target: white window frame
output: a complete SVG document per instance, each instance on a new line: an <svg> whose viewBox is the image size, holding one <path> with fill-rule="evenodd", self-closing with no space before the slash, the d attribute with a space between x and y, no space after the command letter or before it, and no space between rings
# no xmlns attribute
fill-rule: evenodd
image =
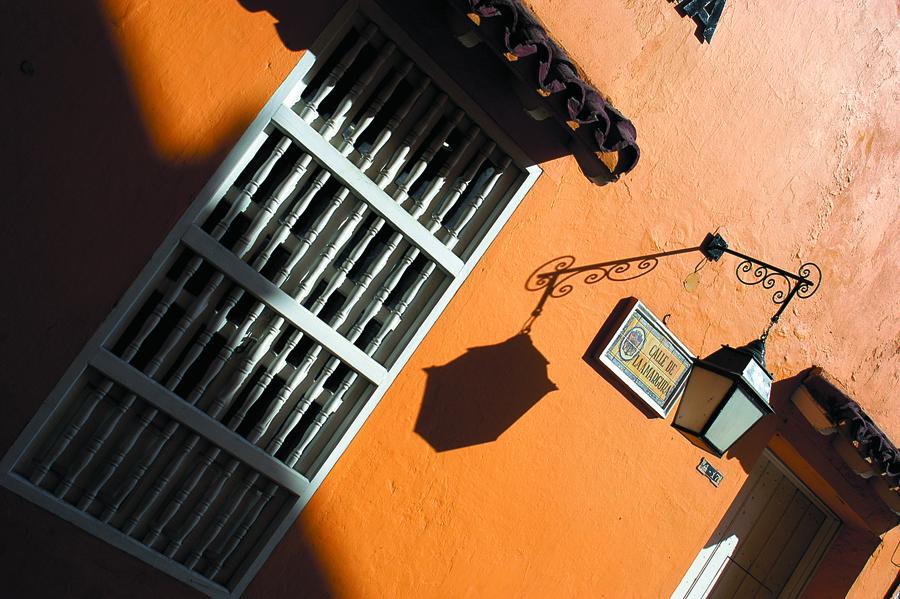
<svg viewBox="0 0 900 599"><path fill-rule="evenodd" d="M533 164L471 99L371 0L356 0L347 3L274 93L106 319L84 347L0 463L0 483L25 498L212 597L239 597L337 462L415 350L542 172ZM280 524L259 549L232 589L219 585L37 487L13 471L46 428L85 370L96 369L143 399L297 496L278 516ZM183 245L192 249L255 296L266 297L269 305L378 386L373 394L358 405L341 421L339 428L308 472L313 473L309 480L244 439L105 349L133 316L147 288L162 275ZM331 169L337 178L429 256L452 279L419 327L400 342L405 347L385 368L297 304L289 296L202 231L196 223L203 222L267 138L266 129L274 124ZM480 235L479 240L461 259L432 236L384 192L350 166L349 162L290 109L311 79L317 55L337 44L346 24L359 11L369 18L485 131L524 173L524 177Z"/></svg>

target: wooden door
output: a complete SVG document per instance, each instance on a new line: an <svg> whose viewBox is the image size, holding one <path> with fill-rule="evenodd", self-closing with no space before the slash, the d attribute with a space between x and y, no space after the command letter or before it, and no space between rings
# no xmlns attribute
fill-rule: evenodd
<svg viewBox="0 0 900 599"><path fill-rule="evenodd" d="M767 451L760 459L736 499L724 522L708 545L703 548L672 597L676 599L759 599L792 598L799 596L840 525L838 518L819 500L773 455Z"/></svg>

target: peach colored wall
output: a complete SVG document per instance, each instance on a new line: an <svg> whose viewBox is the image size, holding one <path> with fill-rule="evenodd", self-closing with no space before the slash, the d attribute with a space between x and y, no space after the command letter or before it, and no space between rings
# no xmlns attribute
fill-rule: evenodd
<svg viewBox="0 0 900 599"><path fill-rule="evenodd" d="M447 364L475 347L499 344L517 334L539 298L523 286L536 267L561 254L588 263L692 246L717 226L735 247L783 266L816 260L826 279L817 297L793 305L769 340L769 368L784 380L817 363L835 375L895 440L900 438L894 391L900 382L898 245L898 6L878 0L851 5L836 0L793 3L729 2L711 46L697 42L693 25L664 0L534 0L533 9L592 79L637 126L643 157L636 170L612 186L589 185L570 157L544 162L542 176L248 591L254 597L331 593L340 597L668 596L725 511L775 426L775 418L717 464L726 477L717 490L693 470L703 454L661 419L649 419L581 359L586 349L620 298L642 298L696 354L706 355L723 343L744 343L759 334L773 308L763 290L737 285L730 259L703 268L699 289L689 294L681 283L697 262L697 255L665 259L651 275L629 282L577 286L569 296L548 302L530 335L556 387L494 442L438 453L414 431L430 367ZM19 284L6 308L12 316L6 336L20 351L3 353L6 369L3 387L24 398L3 429L6 448L247 123L288 72L328 15L321 7L291 48L286 48L269 12L250 12L235 0L156 1L108 0L83 13L40 5L2 9L19 26L3 53L7 66L29 57L37 68L30 79L10 68L1 73L9 83L17 127L12 196L32 199L15 216L38 224L28 231L3 226L6 256L38 251L28 264L11 271ZM896 529L860 576L852 597L879 596L893 580ZM128 563L90 583L107 589L153 570ZM51 522L43 542L63 537L77 544L84 536ZM59 551L48 556L51 564L77 572L77 558ZM90 238L110 234L113 245L133 250L113 256ZM52 349L30 331L65 330ZM40 240L54 236L68 255L41 252ZM52 139L71 157L71 161L46 159ZM12 521L22 507L4 494L4 517ZM298 2L276 2L282 11L311 11ZM40 542L34 541L17 560L40 555ZM141 236L126 233L134 221L145 223ZM485 410L505 398L484 395ZM47 352L41 370L32 364L39 352Z"/></svg>

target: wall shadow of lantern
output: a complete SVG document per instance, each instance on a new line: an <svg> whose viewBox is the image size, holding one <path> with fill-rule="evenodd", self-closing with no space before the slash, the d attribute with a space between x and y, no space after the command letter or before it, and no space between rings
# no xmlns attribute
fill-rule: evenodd
<svg viewBox="0 0 900 599"><path fill-rule="evenodd" d="M534 345L530 337L523 332L499 344L470 348L463 355L444 365L425 368L428 377L425 393L414 430L438 452L446 451L495 441L542 398L558 388L548 378L546 359Z"/></svg>

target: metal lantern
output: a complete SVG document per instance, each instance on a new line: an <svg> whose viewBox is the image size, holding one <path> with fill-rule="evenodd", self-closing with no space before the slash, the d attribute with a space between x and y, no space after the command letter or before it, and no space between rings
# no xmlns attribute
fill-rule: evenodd
<svg viewBox="0 0 900 599"><path fill-rule="evenodd" d="M705 359L696 359L684 390L673 424L677 428L697 440L715 454L720 457L755 424L765 416L774 412L769 403L773 377L765 368L765 349L764 340L760 339L740 348L724 346Z"/></svg>
<svg viewBox="0 0 900 599"><path fill-rule="evenodd" d="M673 425L697 443L720 457L757 422L774 411L769 404L773 377L765 368L765 340L793 299L808 299L816 293L822 280L822 271L814 262L805 263L794 273L733 250L719 233L710 233L699 247L682 249L587 265L573 266L574 258L570 256L555 259L538 269L525 286L531 290L544 289L543 295L525 326L527 332L549 298L563 297L572 291L575 277L583 277L586 285L604 280L627 280L643 276L656 268L660 258L699 250L709 262L717 262L725 253L741 260L734 271L738 281L747 286L758 286L772 293L771 300L778 307L760 338L740 348L725 346L705 359L695 359L677 410ZM700 263L684 284L687 289L692 281L695 286ZM552 267L552 271L543 271L544 267Z"/></svg>

